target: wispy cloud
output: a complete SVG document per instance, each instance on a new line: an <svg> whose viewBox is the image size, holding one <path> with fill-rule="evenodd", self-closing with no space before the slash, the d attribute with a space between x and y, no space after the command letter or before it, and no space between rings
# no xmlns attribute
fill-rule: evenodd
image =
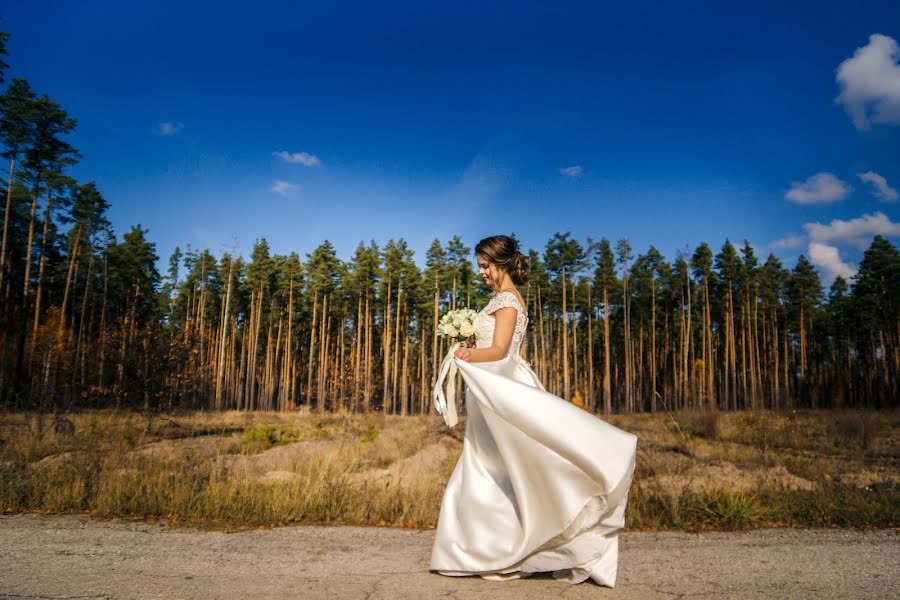
<svg viewBox="0 0 900 600"><path fill-rule="evenodd" d="M583 174L583 168L579 165L574 165L568 167L560 168L559 172L563 175L570 178L577 178Z"/></svg>
<svg viewBox="0 0 900 600"><path fill-rule="evenodd" d="M836 219L827 225L816 223L807 223L803 225L807 231L812 242L826 243L830 242L851 244L861 248L867 247L875 235L890 237L900 236L900 223L894 223L884 214L880 212L865 214L857 218L849 220Z"/></svg>
<svg viewBox="0 0 900 600"><path fill-rule="evenodd" d="M180 122L170 122L166 121L164 122L159 122L157 126L156 133L163 136L172 136L176 135L184 128L184 124Z"/></svg>
<svg viewBox="0 0 900 600"><path fill-rule="evenodd" d="M900 192L890 186L884 177L872 171L863 173L859 173L858 177L864 182L872 184L874 188L871 192L872 195L883 202L896 202L900 196Z"/></svg>
<svg viewBox="0 0 900 600"><path fill-rule="evenodd" d="M289 152L285 150L273 152L272 155L287 163L294 164L299 164L308 167L322 167L323 165L322 161L317 156L304 152Z"/></svg>
<svg viewBox="0 0 900 600"><path fill-rule="evenodd" d="M900 124L900 67L897 62L900 55L897 43L893 38L880 34L871 34L867 45L857 49L852 57L843 61L837 69L836 80L841 88L841 92L834 102L842 105L858 130L868 129L873 123Z"/></svg>
<svg viewBox="0 0 900 600"><path fill-rule="evenodd" d="M797 204L815 204L836 202L844 199L850 194L852 187L829 172L820 172L801 182L792 182L792 188L785 194L788 200Z"/></svg>
<svg viewBox="0 0 900 600"><path fill-rule="evenodd" d="M456 205L465 209L458 212L462 215L475 215L475 211L480 207L484 207L495 200L502 192L508 188L515 175L515 169L507 165L489 150L484 150L475 155L465 170L458 179L445 193L438 197L437 202L448 205Z"/></svg>
<svg viewBox="0 0 900 600"><path fill-rule="evenodd" d="M806 236L800 235L792 235L779 239L769 243L769 248L774 249L793 249L802 247L806 242Z"/></svg>
<svg viewBox="0 0 900 600"><path fill-rule="evenodd" d="M843 261L837 247L817 242L811 242L809 245L809 257L812 264L818 267L823 271L825 282L829 285L838 275L848 280L856 274L857 269L853 266Z"/></svg>
<svg viewBox="0 0 900 600"><path fill-rule="evenodd" d="M270 190L272 192L281 195L282 197L286 197L294 195L300 189L299 185L278 179L273 185Z"/></svg>

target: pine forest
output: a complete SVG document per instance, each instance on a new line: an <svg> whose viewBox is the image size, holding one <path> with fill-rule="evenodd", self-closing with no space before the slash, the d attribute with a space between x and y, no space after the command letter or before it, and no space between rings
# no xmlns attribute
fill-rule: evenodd
<svg viewBox="0 0 900 600"><path fill-rule="evenodd" d="M191 409L288 411L304 405L316 411L381 412L401 415L431 413L431 389L448 343L435 335L435 323L445 311L459 307L481 308L490 292L476 276L473 249L458 236L431 242L421 268L404 239L360 241L352 256L343 261L327 239L305 256L273 254L264 238L257 239L248 257L229 251L216 256L207 249L175 249L163 274L150 232L136 224L119 238L106 218L110 204L94 181L75 181L69 173L81 156L68 140L77 122L58 102L32 89L27 79L14 78L0 97L0 142L8 165L0 257L0 406L8 410L125 407L152 410ZM715 240L668 258L654 247L635 249L627 239L574 239L569 232L549 232L545 247L531 250L532 278L521 290L530 318L524 354L550 391L591 411L604 414L684 409L897 408L900 391L900 252L886 237L874 236L852 281L838 277L827 289L806 256L787 266L772 254L762 258L748 241Z"/></svg>

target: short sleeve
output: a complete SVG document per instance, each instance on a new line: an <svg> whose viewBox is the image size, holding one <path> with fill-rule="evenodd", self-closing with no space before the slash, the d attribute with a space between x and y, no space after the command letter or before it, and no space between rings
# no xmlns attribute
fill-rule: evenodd
<svg viewBox="0 0 900 600"><path fill-rule="evenodd" d="M518 313L517 317L523 316L523 309L518 299L514 293L505 291L498 294L489 302L486 313L491 314L500 309L503 308L511 307L516 309Z"/></svg>

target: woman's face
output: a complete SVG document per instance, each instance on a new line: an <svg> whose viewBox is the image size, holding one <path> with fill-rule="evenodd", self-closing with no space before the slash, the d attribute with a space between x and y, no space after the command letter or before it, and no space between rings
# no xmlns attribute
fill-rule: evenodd
<svg viewBox="0 0 900 600"><path fill-rule="evenodd" d="M484 257L478 254L476 257L479 268L479 275L485 282L489 286L496 289L500 284L503 277L503 273L500 268L490 262Z"/></svg>

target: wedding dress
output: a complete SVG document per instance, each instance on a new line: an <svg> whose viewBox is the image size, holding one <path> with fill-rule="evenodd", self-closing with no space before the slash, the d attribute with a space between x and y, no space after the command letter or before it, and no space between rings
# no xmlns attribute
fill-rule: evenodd
<svg viewBox="0 0 900 600"><path fill-rule="evenodd" d="M497 361L471 363L451 357L467 386L465 398L467 417L462 452L449 481L442 501L430 568L444 575L455 576L512 573L552 572L554 578L575 584L590 578L602 585L614 587L618 560L618 531L624 526L624 515L635 464L637 437L614 426L546 391L528 363L518 355L529 320L515 293L499 291L475 318L477 349L492 346L495 319L491 314L502 307L514 307L519 314L507 357Z"/></svg>

